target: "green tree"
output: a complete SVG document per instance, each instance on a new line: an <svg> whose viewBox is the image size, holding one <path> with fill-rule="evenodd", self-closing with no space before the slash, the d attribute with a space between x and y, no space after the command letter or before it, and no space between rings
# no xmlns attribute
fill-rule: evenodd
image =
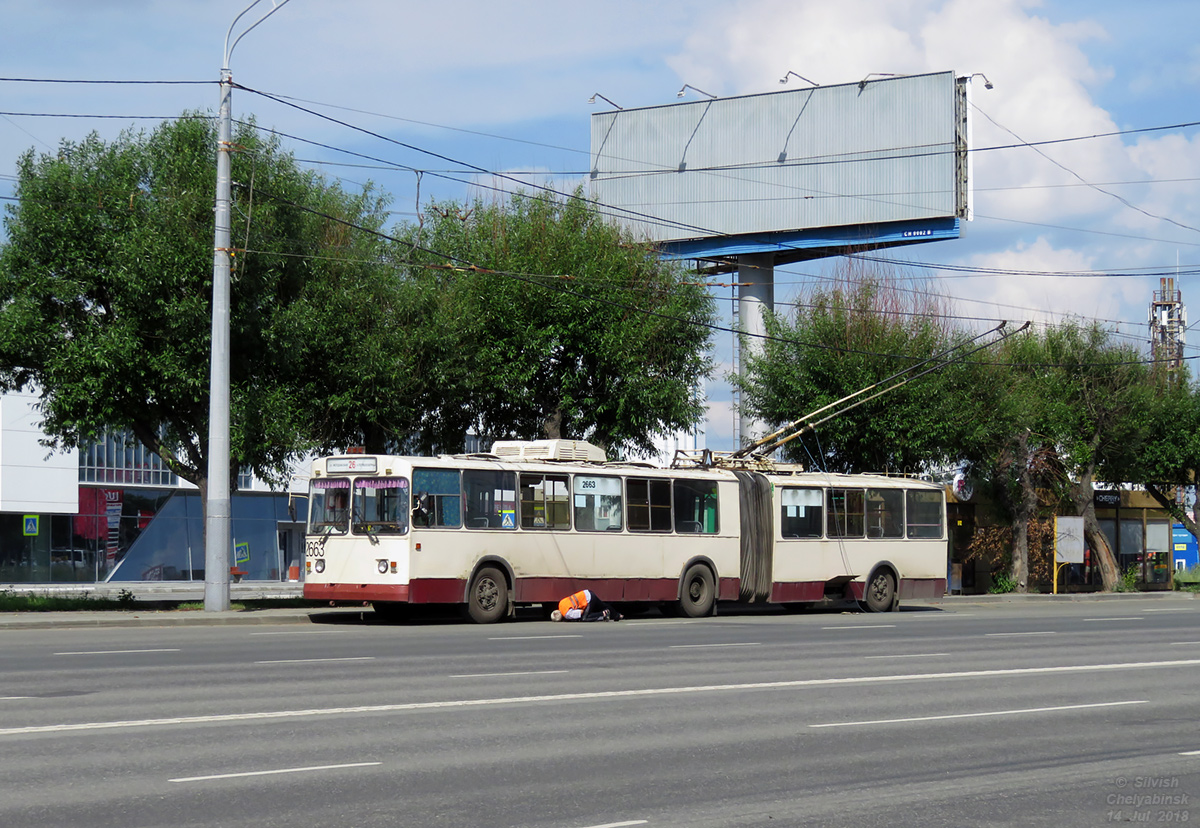
<svg viewBox="0 0 1200 828"><path fill-rule="evenodd" d="M208 380L216 133L211 119L192 114L147 133L127 131L108 144L95 135L40 156L28 151L18 163L17 202L4 219L9 241L0 252L0 389L36 387L41 395L42 426L55 446L75 447L108 429L125 429L162 458L169 468L207 493ZM302 376L330 374L319 349L308 346L348 338L356 316L330 314L322 331L297 325L312 307L321 305L330 286L365 282L359 262L373 253L345 235L343 221L378 227L383 221L382 201L369 195L351 196L301 168L274 140L263 140L251 123L235 133L233 218L235 254L231 298L231 451L233 468L249 467L266 479L280 479L288 460L314 443L312 406L324 398L296 395Z"/></svg>
<svg viewBox="0 0 1200 828"><path fill-rule="evenodd" d="M745 378L732 378L742 391L744 411L773 425L782 425L934 357L967 337L942 325L943 307L926 292L910 290L898 275L889 271L852 269L844 272L832 288L815 290L801 300L791 317L778 313L767 318L767 337L760 352L747 358ZM976 431L982 425L962 401L974 393L976 369L972 364L954 362L841 414L820 426L812 438L789 442L784 450L792 460L836 472L915 472L958 461L964 441L979 442Z"/></svg>
<svg viewBox="0 0 1200 828"><path fill-rule="evenodd" d="M1017 592L1027 592L1030 578L1029 543L1031 530L1042 504L1039 492L1052 491L1065 480L1053 438L1047 436L1048 384L1043 381L1047 360L1043 338L1028 330L1005 340L996 351L981 356L978 362L980 387L992 391L966 398L982 425L978 432L982 439L968 447L971 474L1010 520L1009 535L1011 539L1010 576Z"/></svg>
<svg viewBox="0 0 1200 828"><path fill-rule="evenodd" d="M507 204L476 201L469 207L451 203L430 205L424 225L404 231L410 284L439 296L436 308L443 351L430 368L442 377L429 433L439 435L445 448L461 443L469 425L485 440L501 438L563 438L592 440L615 454L652 452L655 436L695 426L705 410L697 388L711 368L707 354L715 315L713 301L691 275L604 218L577 193L575 198L517 194Z"/></svg>
<svg viewBox="0 0 1200 828"><path fill-rule="evenodd" d="M1027 366L1038 373L1044 385L1047 431L1052 435L1067 474L1076 513L1084 518L1085 537L1099 567L1105 590L1116 590L1122 578L1115 555L1094 514L1094 486L1097 481L1119 484L1130 482L1128 472L1136 468L1148 434L1149 416L1157 392L1143 357L1132 345L1114 343L1112 333L1095 323L1084 325L1069 320L1044 332L1045 364Z"/></svg>
<svg viewBox="0 0 1200 828"><path fill-rule="evenodd" d="M1163 509L1184 525L1193 536L1200 537L1200 528L1176 500L1175 489L1194 486L1200 475L1200 390L1192 383L1186 370L1178 370L1173 376L1161 369L1150 372L1156 392L1150 401L1146 416L1147 431L1139 452L1132 459L1133 465L1123 471L1128 482L1141 484Z"/></svg>

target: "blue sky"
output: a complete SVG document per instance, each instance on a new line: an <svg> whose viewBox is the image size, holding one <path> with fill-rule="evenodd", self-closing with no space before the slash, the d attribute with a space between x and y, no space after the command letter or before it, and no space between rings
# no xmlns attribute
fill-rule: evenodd
<svg viewBox="0 0 1200 828"><path fill-rule="evenodd" d="M672 103L684 82L721 96L773 91L789 69L826 85L856 81L870 73L983 72L996 88L974 87L976 147L1049 140L1200 121L1200 4L1190 0L1045 0L694 0L690 2L512 0L505 3L457 0L428 4L359 0L293 0L241 42L230 61L236 82L257 90L318 103L303 105L388 137L490 170L517 171L572 187L587 164L592 93L598 92L626 108ZM927 283L965 317L1052 320L1066 314L1107 320L1131 337L1145 338L1147 309L1159 276L1055 277L1043 272L1196 267L1200 255L1200 128L1190 127L1050 146L1043 150L1056 164L1027 148L978 153L975 161L976 215L959 240L909 248L902 255L918 263L1013 269L1029 276L967 277L926 267ZM170 117L188 109L215 110L224 33L248 0L0 0L4 35L0 78L212 81L203 85L0 84L0 198L12 196L16 158L28 148L44 151L94 130L109 138L125 127L154 125L132 116ZM245 92L236 92L233 113L300 137L433 172L455 167ZM291 143L297 155L350 184L371 179L392 196L398 221L417 210L416 174L329 165L349 158L336 152ZM730 448L729 388L718 380L710 386L709 446ZM777 301L787 301L824 273L822 264L777 272ZM430 174L421 178L421 197L470 198L474 189ZM1182 275L1183 301L1200 301L1197 277ZM102 118L35 117L16 113L110 116ZM1187 354L1200 354L1198 333ZM715 355L728 362L728 342Z"/></svg>

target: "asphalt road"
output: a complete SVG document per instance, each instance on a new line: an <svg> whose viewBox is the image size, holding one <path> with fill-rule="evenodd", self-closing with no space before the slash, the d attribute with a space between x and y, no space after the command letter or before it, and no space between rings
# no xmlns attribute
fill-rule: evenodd
<svg viewBox="0 0 1200 828"><path fill-rule="evenodd" d="M321 624L14 630L0 632L0 826L186 826L590 828L594 826L1093 826L1126 822L1200 822L1200 707L1200 601L1133 599L1062 604L961 604L882 615L730 613L706 620L630 619L618 624L560 624L531 620L485 627L440 621L395 625L363 624L358 614L326 616Z"/></svg>

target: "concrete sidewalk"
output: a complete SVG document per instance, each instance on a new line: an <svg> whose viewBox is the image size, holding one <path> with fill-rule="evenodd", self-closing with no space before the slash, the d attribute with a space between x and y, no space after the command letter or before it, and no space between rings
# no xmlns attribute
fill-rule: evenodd
<svg viewBox="0 0 1200 828"><path fill-rule="evenodd" d="M99 599L119 600L124 595L131 595L134 602L180 602L203 601L205 589L204 581L131 581L131 582L69 583L34 584L26 583L0 584L0 594L66 597L87 597ZM272 581L248 581L230 584L231 599L235 601L277 599L298 599L302 597L304 583L295 581L280 582Z"/></svg>
<svg viewBox="0 0 1200 828"><path fill-rule="evenodd" d="M118 600L132 595L130 606L124 609L47 612L33 611L0 613L0 630L54 627L103 627L268 624L313 624L312 616L332 612L344 613L355 611L350 607L334 608L289 607L211 612L160 607L185 602L204 602L204 582L127 582L122 583L48 584L0 584L0 593L21 595ZM298 582L243 582L230 585L231 602L301 599L303 584Z"/></svg>
<svg viewBox="0 0 1200 828"><path fill-rule="evenodd" d="M1195 600L1197 593L1172 591L1148 591L1146 592L1125 592L1105 593L1101 592L1048 594L1032 593L1021 594L1015 593L967 595L946 595L939 599L924 599L920 601L903 601L902 606L918 604L961 603L1041 602L1106 601L1137 600Z"/></svg>

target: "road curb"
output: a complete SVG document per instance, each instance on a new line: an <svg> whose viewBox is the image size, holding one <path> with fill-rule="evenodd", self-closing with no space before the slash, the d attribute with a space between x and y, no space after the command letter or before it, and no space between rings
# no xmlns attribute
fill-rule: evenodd
<svg viewBox="0 0 1200 828"><path fill-rule="evenodd" d="M1014 593L944 596L936 599L924 599L902 603L954 604L963 603L993 603L1024 602L1035 603L1117 601L1128 600L1195 600L1196 593L1171 591L1150 592L1096 593L1027 594Z"/></svg>
<svg viewBox="0 0 1200 828"><path fill-rule="evenodd" d="M28 612L0 614L0 630L59 628L102 628L266 625L307 624L320 623L316 617L329 612L345 613L345 609L336 610L257 610L208 613L201 611L158 611L116 610L101 612Z"/></svg>

